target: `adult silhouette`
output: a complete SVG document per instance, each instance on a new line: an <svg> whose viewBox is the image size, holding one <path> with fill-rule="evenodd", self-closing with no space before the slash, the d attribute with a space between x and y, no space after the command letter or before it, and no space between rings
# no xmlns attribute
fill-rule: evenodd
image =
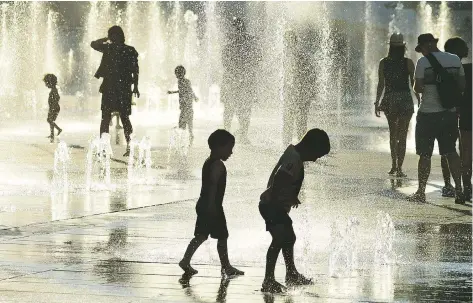
<svg viewBox="0 0 473 303"><path fill-rule="evenodd" d="M236 114L239 124L239 128L240 142L248 144L248 132L250 121L252 107L256 100L257 82L257 70L260 59L260 52L256 44L256 39L247 33L244 22L239 18L234 18L232 22L232 32L230 33L229 42L225 45L222 58L224 71L221 92L221 99L224 106L223 120L225 129L230 131L233 116Z"/></svg>
<svg viewBox="0 0 473 303"><path fill-rule="evenodd" d="M138 81L139 77L138 54L134 47L125 44L125 36L121 27L117 26L112 26L108 31L108 37L91 42L91 47L95 50L103 53L102 59L99 67L95 75L96 78L104 78L99 91L102 95L102 101L101 103L102 117L100 128L100 134L108 133L112 112L118 112L122 121L125 136L127 144L127 149L124 156L128 156L130 149L129 143L133 129L129 117L131 114L132 94L139 98ZM133 90L130 88L133 84Z"/></svg>
<svg viewBox="0 0 473 303"><path fill-rule="evenodd" d="M406 142L409 124L414 112L414 108L411 93L411 88L414 83L414 64L412 60L405 57L406 48L404 39L402 34L398 33L393 33L390 38L388 56L380 60L378 73L379 77L375 107L375 115L380 118L380 111L383 111L388 121L390 136L390 145L392 162L392 166L389 174L399 177L406 177L402 170L402 166L404 161L406 150ZM384 97L380 101L383 90L384 88ZM416 95L419 105L420 100L419 95Z"/></svg>

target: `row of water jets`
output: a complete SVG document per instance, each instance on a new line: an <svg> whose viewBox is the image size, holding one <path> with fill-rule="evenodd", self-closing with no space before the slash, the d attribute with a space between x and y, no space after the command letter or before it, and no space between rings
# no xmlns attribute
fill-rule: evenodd
<svg viewBox="0 0 473 303"><path fill-rule="evenodd" d="M97 136L89 142L89 146L86 157L85 180L85 188L87 191L94 190L110 190L114 189L111 178L111 163L113 152L111 145L111 136L107 133L103 133L101 137ZM152 173L151 141L149 137L145 136L139 141L132 135L130 142L130 153L128 158L127 173L127 180L129 185L136 184L141 184L150 185L160 183L160 180L155 178ZM68 192L69 188L69 182L68 171L71 158L69 149L65 141L60 141L56 149L54 155L54 161L52 185L52 192ZM172 165L174 164L181 165L185 163L189 149L189 136L187 131L177 128L172 131L169 142L168 155L168 164Z"/></svg>

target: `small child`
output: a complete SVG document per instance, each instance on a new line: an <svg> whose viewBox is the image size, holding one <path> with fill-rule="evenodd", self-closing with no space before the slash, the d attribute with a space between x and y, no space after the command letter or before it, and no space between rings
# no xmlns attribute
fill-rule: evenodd
<svg viewBox="0 0 473 303"><path fill-rule="evenodd" d="M50 138L50 142L53 143L55 135L54 134L55 127L58 131L58 137L62 131L55 122L60 111L59 101L60 97L58 91L56 87L57 83L57 77L53 74L46 74L43 79L45 86L51 89L48 100L49 108L47 120L50 126L50 136L47 137Z"/></svg>
<svg viewBox="0 0 473 303"><path fill-rule="evenodd" d="M217 248L221 264L221 271L222 275L230 276L245 275L243 272L231 266L228 258L227 239L229 235L227 228L225 216L223 208L223 201L226 185L226 168L223 162L227 160L231 155L235 142L234 136L227 131L219 129L212 133L208 139L208 144L211 151L210 155L205 162L202 169L202 184L200 196L196 206L197 219L194 234L194 239L191 240L184 255L183 259L179 262L179 266L184 270L184 275L189 277L198 273L198 271L191 267L190 262L192 257L200 245L208 238L209 234L213 239L218 239Z"/></svg>
<svg viewBox="0 0 473 303"><path fill-rule="evenodd" d="M266 230L269 231L272 237L272 241L267 252L265 277L263 282L261 291L266 292L279 293L284 291L285 287L276 281L274 273L277 259L280 251L282 251L286 267L286 282L287 286L306 285L313 284L312 280L305 277L297 271L294 262L294 246L296 239L289 213L291 208L297 208L300 203L298 197L304 178L304 167L303 163L307 161L315 161L323 156L328 154L330 150L330 143L329 138L325 131L318 129L310 129L297 145L289 145L286 150L277 163L270 176L267 188L260 197L259 210L266 224Z"/></svg>
<svg viewBox="0 0 473 303"><path fill-rule="evenodd" d="M168 95L169 94L179 93L179 105L180 109L179 124L179 129L186 129L186 124L190 135L190 144L192 144L194 136L193 135L193 101L197 102L198 100L192 88L191 83L189 79L185 78L186 70L182 65L175 67L175 74L178 80L178 91L168 91Z"/></svg>

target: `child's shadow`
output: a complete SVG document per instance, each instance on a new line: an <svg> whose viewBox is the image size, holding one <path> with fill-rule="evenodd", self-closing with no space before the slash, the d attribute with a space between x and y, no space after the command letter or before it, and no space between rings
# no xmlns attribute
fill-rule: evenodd
<svg viewBox="0 0 473 303"><path fill-rule="evenodd" d="M201 300L200 300L198 296L197 296L193 293L192 288L190 284L190 280L192 276L193 275L183 274L179 280L179 282L185 291L185 294L196 302L206 302ZM230 281L231 280L225 277L222 277L220 285L215 302L220 303L225 303L226 301L227 291Z"/></svg>

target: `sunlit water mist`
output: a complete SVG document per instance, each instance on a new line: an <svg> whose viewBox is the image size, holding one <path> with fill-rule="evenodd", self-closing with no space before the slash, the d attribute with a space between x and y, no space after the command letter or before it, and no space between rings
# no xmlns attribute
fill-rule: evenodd
<svg viewBox="0 0 473 303"><path fill-rule="evenodd" d="M25 2L5 3L1 5L0 53L2 74L0 96L14 96L22 101L14 104L17 109L6 108L5 102L0 102L1 108L9 114L27 112L36 116L47 108L47 92L40 80L45 72L58 73L60 88L70 84L72 70L77 81L70 88L63 90L72 95L82 94L89 110L97 108L100 101L99 88L101 81L93 77L100 62L101 54L90 47L90 41L106 36L109 25L117 24L123 26L126 36L126 43L135 47L140 55L140 91L143 97L134 100L137 104L133 111L134 115L141 113L140 121L152 121L157 116L176 116L177 94L168 98L166 91L175 87L177 82L173 72L176 65L184 64L200 101L195 107L196 119L220 118L222 109L219 92L222 80L222 63L221 52L231 25L225 4L220 2L207 2L196 9L178 1L166 2L144 2L134 1L123 3L92 1L86 5L83 20L83 29L78 34L77 48L62 47L60 34L61 16L46 2ZM414 9L400 2L392 11L388 27L377 19L380 4L375 2L354 5L355 10L365 11L364 21L353 26L353 30L360 29L360 36L352 35L348 21L345 35L353 46L343 59L336 53L340 46L335 37L340 28L336 24L338 16L337 4L328 2L313 3L255 2L244 4L248 9L238 12L262 48L263 56L256 81L258 88L258 101L256 107L269 108L279 121L282 117L282 84L284 48L283 40L284 34L289 28L301 33L305 27L310 29L305 41L313 41L310 55L317 72L315 89L317 93L313 101L313 112L321 116L317 123L333 122L333 116L340 122L345 120L343 110L366 108L371 112L377 84L377 69L379 61L387 52L387 38L392 31L402 31L408 43L408 56L415 60L413 50L418 32L431 31L440 38L440 44L455 31L452 25L452 15L446 2L437 3L423 2ZM356 74L347 75L347 64L355 66ZM364 85L364 92L356 91ZM356 39L364 37L363 43ZM348 82L340 81L349 78Z"/></svg>
<svg viewBox="0 0 473 303"><path fill-rule="evenodd" d="M68 168L70 160L70 153L66 143L64 141L60 141L54 153L53 179L52 180L52 192L68 192L69 187L68 174Z"/></svg>
<svg viewBox="0 0 473 303"><path fill-rule="evenodd" d="M128 160L128 181L129 185L136 184L152 184L151 173L151 167L152 163L151 154L151 141L149 137L145 136L139 142L133 137L131 138L130 145L130 154Z"/></svg>
<svg viewBox="0 0 473 303"><path fill-rule="evenodd" d="M373 4L372 2L365 2L365 23L364 46L364 57L363 64L365 69L364 78L364 98L370 101L374 100L376 95L377 71L378 63L381 58L376 58L376 55L373 54L373 50L375 49L374 43L380 43L374 40L375 34L375 24L372 18L374 13ZM381 39L382 42L385 39Z"/></svg>
<svg viewBox="0 0 473 303"><path fill-rule="evenodd" d="M111 178L111 157L113 153L110 142L111 138L109 134L103 133L100 137L96 137L90 141L86 159L85 179L86 191L95 190L108 190L112 189Z"/></svg>

